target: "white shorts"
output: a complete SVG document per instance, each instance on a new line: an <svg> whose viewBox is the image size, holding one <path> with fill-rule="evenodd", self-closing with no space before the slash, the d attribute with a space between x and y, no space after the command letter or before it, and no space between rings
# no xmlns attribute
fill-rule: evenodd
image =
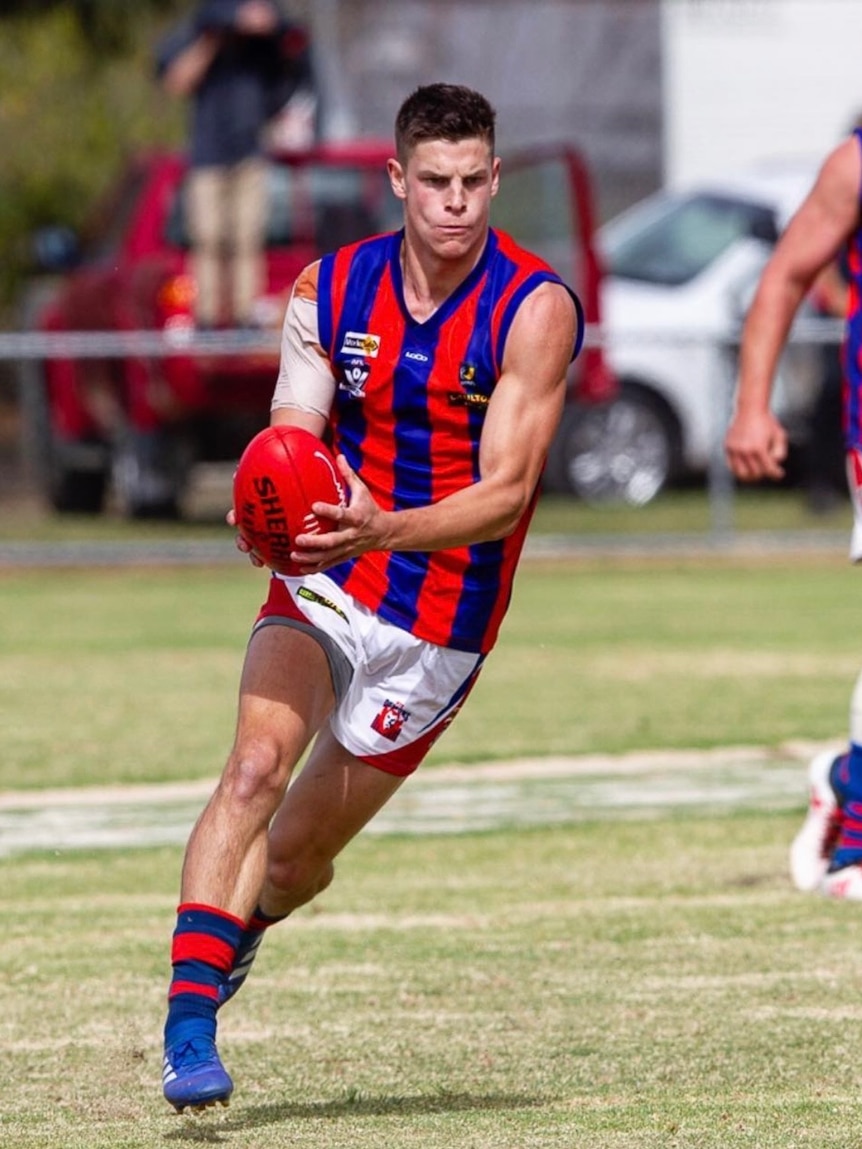
<svg viewBox="0 0 862 1149"><path fill-rule="evenodd" d="M323 573L302 577L272 575L269 596L258 617L254 630L270 624L298 627L319 641L329 661L337 703L329 721L334 737L356 757L384 771L403 777L413 772L456 715L476 681L486 655L455 650L429 643L382 619L345 592Z"/></svg>

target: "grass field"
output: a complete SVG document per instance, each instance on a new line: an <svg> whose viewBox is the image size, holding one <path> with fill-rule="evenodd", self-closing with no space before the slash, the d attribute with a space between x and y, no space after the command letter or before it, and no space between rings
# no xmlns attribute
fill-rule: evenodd
<svg viewBox="0 0 862 1149"><path fill-rule="evenodd" d="M0 858L0 1144L28 1149L138 1149L163 1144L349 1149L738 1149L849 1149L860 1143L856 982L859 966L855 908L795 893L787 880L787 849L803 808L802 770L798 787L774 809L747 797L721 809L583 809L568 824L502 825L485 832L368 834L348 847L331 890L268 938L252 979L223 1015L220 1047L238 1086L231 1108L200 1119L174 1117L160 1096L160 1037L181 847L29 851ZM837 553L787 558L595 559L525 564L500 644L470 702L424 769L496 758L724 747L841 739L859 659L859 574ZM5 733L0 792L206 779L217 772L231 736L239 661L264 580L244 567L0 572L0 705Z"/></svg>
<svg viewBox="0 0 862 1149"><path fill-rule="evenodd" d="M159 1066L167 949L180 858L176 849L32 856L0 863L0 964L4 971L0 1025L0 1143L22 1149L141 1149L161 1144L214 1144L261 1149L326 1145L328 1149L450 1149L453 1145L483 1149L732 1149L847 1148L859 1144L858 934L855 908L794 893L786 877L786 847L798 818L740 810L731 816L671 818L450 836L360 838L344 854L339 878L319 902L270 935L248 984L222 1014L221 1049L238 1086L231 1108L202 1118L176 1117L160 1099Z"/></svg>
<svg viewBox="0 0 862 1149"><path fill-rule="evenodd" d="M789 739L820 740L844 736L850 692L859 662L862 602L858 593L859 573L838 555L768 561L702 560L535 562L524 565L500 642L468 705L432 753L431 762L734 744L776 745ZM208 569L9 571L0 573L0 630L3 653L0 705L5 717L5 754L0 761L0 789L198 779L218 772L232 734L236 685L248 628L266 589L264 575L239 564Z"/></svg>

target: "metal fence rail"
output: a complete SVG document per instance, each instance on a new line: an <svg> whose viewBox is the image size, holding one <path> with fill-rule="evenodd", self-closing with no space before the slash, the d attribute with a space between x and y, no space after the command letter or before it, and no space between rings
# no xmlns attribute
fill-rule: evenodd
<svg viewBox="0 0 862 1149"><path fill-rule="evenodd" d="M18 365L17 399L22 413L36 391L39 373L32 369L39 361L71 359L90 360L149 359L193 356L200 359L257 355L272 361L273 381L277 370L280 336L277 330L199 332L185 326L167 330L44 332L30 331L0 332L0 361ZM697 381L708 390L711 449L706 475L710 520L709 537L712 545L725 546L735 542L734 511L735 484L724 460L723 439L732 411L736 364L741 331L705 325L696 330L658 331L645 327L611 333L597 326L588 326L584 345L609 349L634 343L672 346L678 349L710 348L714 353L710 378ZM789 346L838 345L843 337L843 324L837 320L804 318L797 321L790 335ZM29 471L26 433L20 445L21 472Z"/></svg>
<svg viewBox="0 0 862 1149"><path fill-rule="evenodd" d="M241 355L252 353L279 353L280 333L274 330L231 330L203 332L184 327L165 330L45 332L0 332L0 361L40 360L74 358L90 359L132 357L174 357L192 354ZM740 332L707 325L697 329L661 332L649 327L630 327L624 332L611 335L600 327L589 324L585 336L585 346L594 347L632 343L673 345L678 347L717 344L732 347L738 345ZM838 320L805 318L796 322L791 333L790 345L840 343L844 325Z"/></svg>

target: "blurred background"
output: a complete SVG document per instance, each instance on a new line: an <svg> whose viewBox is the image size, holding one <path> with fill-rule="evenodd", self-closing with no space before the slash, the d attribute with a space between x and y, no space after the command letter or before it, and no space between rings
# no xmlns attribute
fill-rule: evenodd
<svg viewBox="0 0 862 1149"><path fill-rule="evenodd" d="M573 407L549 473L549 492L595 506L644 507L671 491L701 486L720 524L732 493L720 459L720 440L732 391L734 342L760 268L827 151L850 129L862 108L857 46L862 40L862 6L850 0L285 0L282 9L306 31L314 67L315 146L389 140L398 103L417 85L437 80L467 83L483 91L497 108L501 154L571 148L580 167L517 182L503 222L565 263L564 244L574 251L570 273L582 293L596 293L590 343L604 362L589 364L573 382ZM153 56L162 36L197 7L191 0L5 0L0 13L0 254L0 499L34 498L47 514L118 510L109 491L121 466L109 461L99 499L58 499L56 467L69 430L50 408L64 369L80 391L116 367L126 387L133 355L92 344L58 350L51 333L167 330L164 315L143 309L120 323L109 309L76 318L55 302L72 277L102 261L116 271L125 254L91 242L94 226L128 227L112 187L140 155L185 149L188 109L157 84ZM837 320L810 312L826 324L804 328L777 391L801 451L793 477L810 513L830 512L843 498L841 475L816 475L816 452L840 451L834 417L814 449L817 405ZM550 226L555 196L566 200L566 236L533 237L537 215ZM172 360L160 344L135 351L136 368L158 373ZM246 368L226 334L216 350L232 360L233 376ZM594 245L598 280L590 285L583 254ZM187 464L203 460L202 447L186 436ZM147 505L131 496L119 510L146 512ZM258 334L262 342L277 326L277 312ZM182 517L182 498L160 506ZM176 235L164 241L183 252L188 244ZM131 416L120 414L125 443ZM191 344L197 367L205 350Z"/></svg>

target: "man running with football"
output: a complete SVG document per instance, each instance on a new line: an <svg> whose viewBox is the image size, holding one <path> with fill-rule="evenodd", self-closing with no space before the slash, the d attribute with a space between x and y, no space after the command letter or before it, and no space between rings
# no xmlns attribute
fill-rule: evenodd
<svg viewBox="0 0 862 1149"><path fill-rule="evenodd" d="M323 891L333 879L335 858L416 768L464 703L497 637L537 493L542 467L564 404L567 371L583 340L583 314L578 299L550 267L490 226L490 208L500 180L493 109L483 95L462 86L434 84L416 90L399 109L388 179L403 207L404 229L343 248L305 269L296 283L284 320L281 363L272 403L272 424L294 424L329 439L350 496L346 506L313 504L317 513L336 522L329 533L297 536L292 556L300 575L274 575L249 643L242 672L235 741L217 787L191 834L183 866L165 1033L164 1094L178 1111L228 1103L234 1085L215 1048L217 1010L242 986L266 930ZM288 789L294 768L310 744L308 760Z"/></svg>

